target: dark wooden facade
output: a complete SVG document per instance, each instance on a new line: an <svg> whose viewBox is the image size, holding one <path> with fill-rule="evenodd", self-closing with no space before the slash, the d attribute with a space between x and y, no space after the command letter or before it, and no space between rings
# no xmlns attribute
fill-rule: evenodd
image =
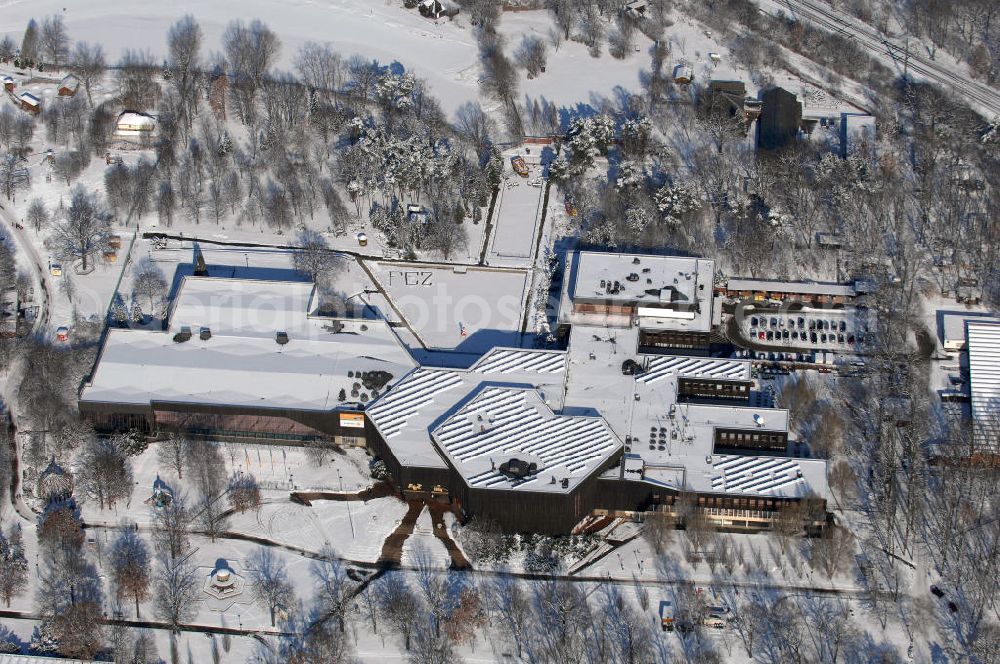
<svg viewBox="0 0 1000 664"><path fill-rule="evenodd" d="M655 351L659 349L706 349L710 344L710 332L705 332L678 330L664 330L660 331L646 330L640 330L638 343L640 351L649 350Z"/></svg>
<svg viewBox="0 0 1000 664"><path fill-rule="evenodd" d="M752 386L752 381L718 379L714 378L690 378L681 376L678 380L678 398L684 400L701 400L706 399L748 402Z"/></svg>

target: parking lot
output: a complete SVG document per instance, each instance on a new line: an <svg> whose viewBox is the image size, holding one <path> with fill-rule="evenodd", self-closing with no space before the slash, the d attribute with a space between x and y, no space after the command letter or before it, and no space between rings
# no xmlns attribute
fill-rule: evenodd
<svg viewBox="0 0 1000 664"><path fill-rule="evenodd" d="M743 310L743 318L738 327L745 337L756 345L770 347L809 351L858 352L865 342L865 337L868 332L867 310L851 309L822 310L804 309L793 311L772 311L748 307Z"/></svg>

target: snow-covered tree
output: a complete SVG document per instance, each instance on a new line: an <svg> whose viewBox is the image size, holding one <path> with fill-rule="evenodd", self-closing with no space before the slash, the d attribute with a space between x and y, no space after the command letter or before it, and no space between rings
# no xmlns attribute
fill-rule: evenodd
<svg viewBox="0 0 1000 664"><path fill-rule="evenodd" d="M20 524L15 523L6 533L0 527L0 599L9 607L13 598L23 593L27 587L28 573L28 565L24 550Z"/></svg>
<svg viewBox="0 0 1000 664"><path fill-rule="evenodd" d="M168 283L166 278L161 269L147 257L140 260L136 265L133 272L133 297L145 297L149 304L148 310L151 314L156 311L156 304L164 299L167 295Z"/></svg>
<svg viewBox="0 0 1000 664"><path fill-rule="evenodd" d="M82 260L82 270L87 271L90 256L104 245L110 232L108 216L101 211L95 198L80 186L73 191L70 205L64 218L58 221L53 228L53 237L59 252L67 256Z"/></svg>
<svg viewBox="0 0 1000 664"><path fill-rule="evenodd" d="M683 184L666 184L654 194L654 201L664 221L671 226L678 226L683 220L685 215L700 208L701 202L693 188Z"/></svg>

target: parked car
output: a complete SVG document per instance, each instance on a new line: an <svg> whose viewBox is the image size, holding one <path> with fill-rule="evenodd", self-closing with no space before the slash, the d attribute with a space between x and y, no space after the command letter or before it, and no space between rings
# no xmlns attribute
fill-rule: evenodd
<svg viewBox="0 0 1000 664"><path fill-rule="evenodd" d="M939 598L943 598L945 594L939 587L935 585L930 585L930 592L935 596Z"/></svg>

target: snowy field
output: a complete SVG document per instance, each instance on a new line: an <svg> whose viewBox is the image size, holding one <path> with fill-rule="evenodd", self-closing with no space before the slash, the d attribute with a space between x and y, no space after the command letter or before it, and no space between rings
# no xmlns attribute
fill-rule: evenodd
<svg viewBox="0 0 1000 664"><path fill-rule="evenodd" d="M449 114L463 104L477 99L479 69L477 48L465 16L459 15L455 21L425 19L414 10L403 9L401 2L376 0L218 0L208 3L185 0L167 3L141 0L124 4L115 0L92 0L70 4L51 1L7 0L0 15L0 34L9 33L19 41L28 19L61 12L71 37L101 43L114 60L126 49L148 50L160 58L166 54L165 34L168 27L187 12L195 16L204 31L206 51L217 50L226 24L235 18L264 20L280 37L282 45L277 68L291 71L296 50L307 41L329 42L346 57L359 52L384 64L398 62L429 82L431 91ZM592 92L611 97L616 87L637 88L640 79L635 60L614 61L606 56L600 62L605 64L599 77L592 74L593 61L582 44L566 43L550 56L550 75L541 76L525 91L560 104L574 104L580 100L590 100ZM546 11L506 14L501 23L510 22L510 31L519 35L529 31L546 35L551 22ZM646 62L645 52L636 55Z"/></svg>
<svg viewBox="0 0 1000 664"><path fill-rule="evenodd" d="M399 523L407 509L406 504L393 496L365 501L341 501L317 500L309 507L286 501L264 505L259 512L233 516L230 527L231 531L266 538L277 543L316 553L326 546L330 547L340 556L348 560L373 563L378 560L384 540Z"/></svg>
<svg viewBox="0 0 1000 664"><path fill-rule="evenodd" d="M493 346L518 345L525 298L528 285L528 273L518 270L460 267L449 267L412 263L369 262L370 269L410 327L427 348L453 349L480 354Z"/></svg>

